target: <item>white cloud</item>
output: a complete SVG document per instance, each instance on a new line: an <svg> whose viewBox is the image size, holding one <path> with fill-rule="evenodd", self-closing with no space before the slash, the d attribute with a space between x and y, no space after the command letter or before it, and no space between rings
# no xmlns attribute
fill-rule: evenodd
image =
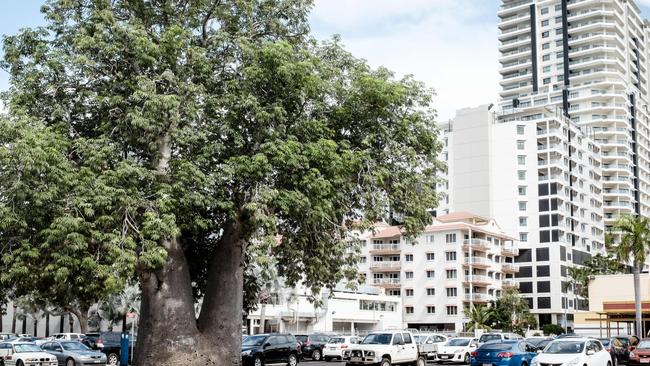
<svg viewBox="0 0 650 366"><path fill-rule="evenodd" d="M454 116L456 109L494 102L499 88L496 18L496 2L481 0L317 0L311 19L313 28L318 37L325 37L335 33L341 34L345 47L358 57L366 58L372 66L385 66L401 75L412 74L438 92L433 104L439 114L438 121L444 121Z"/></svg>

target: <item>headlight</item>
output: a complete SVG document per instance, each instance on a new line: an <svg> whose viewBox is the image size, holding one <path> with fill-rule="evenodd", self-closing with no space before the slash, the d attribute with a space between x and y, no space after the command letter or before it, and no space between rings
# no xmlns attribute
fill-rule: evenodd
<svg viewBox="0 0 650 366"><path fill-rule="evenodd" d="M243 356L250 356L251 354L251 350L247 350L245 351L244 351L240 354Z"/></svg>
<svg viewBox="0 0 650 366"><path fill-rule="evenodd" d="M350 351L347 350L343 352L343 357L347 357L346 358L350 356Z"/></svg>
<svg viewBox="0 0 650 366"><path fill-rule="evenodd" d="M25 361L27 362L31 362L38 361L38 359L36 358L26 358Z"/></svg>
<svg viewBox="0 0 650 366"><path fill-rule="evenodd" d="M575 358L570 361L565 363L564 362L564 366L576 366L579 362L579 358Z"/></svg>
<svg viewBox="0 0 650 366"><path fill-rule="evenodd" d="M531 366L539 366L540 364L538 360L536 359L538 358L534 358L531 363Z"/></svg>
<svg viewBox="0 0 650 366"><path fill-rule="evenodd" d="M454 352L455 353L461 353L465 352L463 349L459 349Z"/></svg>
<svg viewBox="0 0 650 366"><path fill-rule="evenodd" d="M368 351L366 354L367 357L373 357L375 356L375 352L373 351Z"/></svg>

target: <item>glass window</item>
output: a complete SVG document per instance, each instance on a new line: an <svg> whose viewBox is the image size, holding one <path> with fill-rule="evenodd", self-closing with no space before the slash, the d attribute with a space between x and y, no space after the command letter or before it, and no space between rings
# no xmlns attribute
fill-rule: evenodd
<svg viewBox="0 0 650 366"><path fill-rule="evenodd" d="M403 343L403 339L401 334L400 333L396 333L393 337L392 345L393 344L399 344Z"/></svg>
<svg viewBox="0 0 650 366"><path fill-rule="evenodd" d="M427 296L435 296L435 288L427 288L426 290Z"/></svg>
<svg viewBox="0 0 650 366"><path fill-rule="evenodd" d="M521 195L526 195L527 191L526 186L519 186L518 189L518 194Z"/></svg>
<svg viewBox="0 0 650 366"><path fill-rule="evenodd" d="M403 337L404 341L405 344L409 344L413 343L411 336L409 333L403 333Z"/></svg>
<svg viewBox="0 0 650 366"><path fill-rule="evenodd" d="M526 156L525 155L521 155L517 157L518 163L520 165L525 165Z"/></svg>
<svg viewBox="0 0 650 366"><path fill-rule="evenodd" d="M446 257L446 261L456 261L457 257L457 256L456 252L447 252L445 253Z"/></svg>
<svg viewBox="0 0 650 366"><path fill-rule="evenodd" d="M527 226L527 217L519 217L519 225L521 226L525 226L523 227Z"/></svg>
<svg viewBox="0 0 650 366"><path fill-rule="evenodd" d="M517 134L520 135L524 135L524 132L525 126L521 125L517 125Z"/></svg>
<svg viewBox="0 0 650 366"><path fill-rule="evenodd" d="M518 205L519 210L521 211L525 211L527 208L527 202L519 202Z"/></svg>
<svg viewBox="0 0 650 366"><path fill-rule="evenodd" d="M456 306L447 306L447 315L458 315L458 307Z"/></svg>
<svg viewBox="0 0 650 366"><path fill-rule="evenodd" d="M414 290L412 289L406 289L405 292L407 297L412 297L414 294Z"/></svg>
<svg viewBox="0 0 650 366"><path fill-rule="evenodd" d="M406 274L405 275L406 279L411 279L415 278L413 276L413 272L409 271L408 271L404 273Z"/></svg>
<svg viewBox="0 0 650 366"><path fill-rule="evenodd" d="M435 260L435 256L434 253L426 253L427 262L428 261L433 261Z"/></svg>
<svg viewBox="0 0 650 366"><path fill-rule="evenodd" d="M457 297L457 288L453 287L455 288L446 288L446 293L447 297Z"/></svg>
<svg viewBox="0 0 650 366"><path fill-rule="evenodd" d="M519 236L521 238L519 238L521 242L526 242L528 241L528 237L527 233L520 233Z"/></svg>
<svg viewBox="0 0 650 366"><path fill-rule="evenodd" d="M426 273L427 278L429 279L433 279L435 276L435 271L431 270L427 270Z"/></svg>
<svg viewBox="0 0 650 366"><path fill-rule="evenodd" d="M541 36L543 37L541 38L548 38L549 36L549 32L547 31L543 32L542 32Z"/></svg>
<svg viewBox="0 0 650 366"><path fill-rule="evenodd" d="M457 278L457 270L453 269L451 270L446 270L446 278L449 279L453 279Z"/></svg>
<svg viewBox="0 0 650 366"><path fill-rule="evenodd" d="M406 254L405 257L405 261L408 262L413 262L413 254Z"/></svg>
<svg viewBox="0 0 650 366"><path fill-rule="evenodd" d="M414 312L414 308L411 306L406 306L405 309L407 314L413 314Z"/></svg>
<svg viewBox="0 0 650 366"><path fill-rule="evenodd" d="M427 313L430 314L434 314L435 312L435 306L427 306Z"/></svg>
<svg viewBox="0 0 650 366"><path fill-rule="evenodd" d="M522 140L518 140L517 143L517 149L520 150L524 150L525 148L525 141Z"/></svg>

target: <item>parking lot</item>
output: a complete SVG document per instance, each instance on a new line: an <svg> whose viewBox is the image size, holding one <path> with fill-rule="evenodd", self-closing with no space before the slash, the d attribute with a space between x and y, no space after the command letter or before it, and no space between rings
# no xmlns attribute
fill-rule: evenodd
<svg viewBox="0 0 650 366"><path fill-rule="evenodd" d="M305 366L322 366L333 365L340 366L344 365L344 363L339 361L333 361L329 362L321 361L317 362L309 360L303 360L302 359L301 364ZM461 366L464 364L446 364L449 365L457 366ZM428 362L429 365L438 365L432 362Z"/></svg>

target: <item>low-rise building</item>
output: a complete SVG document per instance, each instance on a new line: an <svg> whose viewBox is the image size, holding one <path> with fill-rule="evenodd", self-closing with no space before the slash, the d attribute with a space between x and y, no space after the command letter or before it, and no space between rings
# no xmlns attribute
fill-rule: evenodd
<svg viewBox="0 0 650 366"><path fill-rule="evenodd" d="M458 212L434 218L432 224L427 226L423 232L415 238L407 239L398 226L378 227L374 234L367 235L359 269L367 284L383 288L393 299L402 299L405 327L423 330L431 330L461 332L465 325L464 309L472 304L486 304L500 295L503 288L515 285L514 274L519 270L513 259L519 252L511 237L502 231L496 222L468 212Z"/></svg>

